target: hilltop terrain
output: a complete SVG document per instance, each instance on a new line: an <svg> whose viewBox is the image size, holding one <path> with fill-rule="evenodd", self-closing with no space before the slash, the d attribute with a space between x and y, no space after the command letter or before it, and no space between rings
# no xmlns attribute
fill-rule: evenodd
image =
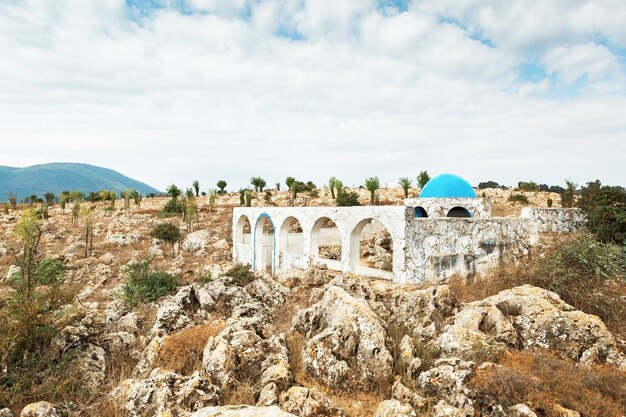
<svg viewBox="0 0 626 417"><path fill-rule="evenodd" d="M104 189L114 191L118 193L128 189L133 189L143 194L158 193L159 191L149 185L125 176L113 170L87 164L69 163L50 163L21 168L16 168L4 166L0 166L0 196L5 196L11 192L20 200L31 195L43 196L44 193L50 192L57 195L64 190L76 190L86 193Z"/></svg>
<svg viewBox="0 0 626 417"><path fill-rule="evenodd" d="M25 343L7 370L0 368L0 416L49 417L71 416L196 417L223 416L577 416L622 416L626 411L626 350L623 314L602 319L572 301L541 287L530 271L542 266L536 263L504 267L483 280L405 285L337 273L318 267L283 277L252 273L244 266L232 264L232 208L239 205L239 193L220 194L212 205L209 197L197 197L198 217L189 230L179 216L168 217L162 212L169 198L146 198L126 211L123 203L82 203L76 220L71 208L49 207L49 219L41 221L42 235L38 258L45 271L29 303L12 304L20 288L17 262L24 253L14 231L26 214L18 210L0 214L0 319L12 329L0 339L0 356L16 350L16 343ZM478 191L493 200L495 216L517 216L524 205L509 201L512 190L488 189ZM618 305L626 294L623 270L594 288ZM255 193L251 205L290 205L287 192ZM152 237L156 226L172 223L182 236L172 244ZM317 196L299 195L295 205L329 205L333 201L324 189ZM549 197L558 207L560 199L555 193L523 192L531 205L545 206ZM402 189L381 189L380 204L402 204ZM141 280L144 276L167 287L164 294ZM552 259L549 247L542 246L538 258ZM368 190L356 190L363 205L369 201ZM593 290L576 282L589 298ZM86 240L87 226L93 231L93 241ZM33 337L33 328L47 330ZM590 239L586 235L570 244ZM50 277L62 276L55 284Z"/></svg>

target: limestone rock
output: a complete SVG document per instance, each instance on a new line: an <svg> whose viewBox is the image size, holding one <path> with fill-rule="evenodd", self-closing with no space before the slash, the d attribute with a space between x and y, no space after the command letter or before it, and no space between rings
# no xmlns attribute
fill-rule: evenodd
<svg viewBox="0 0 626 417"><path fill-rule="evenodd" d="M433 407L432 414L433 417L469 417L474 415L474 413L468 410L455 407L449 404L445 400L441 400Z"/></svg>
<svg viewBox="0 0 626 417"><path fill-rule="evenodd" d="M345 412L336 405L330 399L314 388L308 388L296 386L291 388L286 392L281 395L280 402L281 408L286 411L302 417L346 416Z"/></svg>
<svg viewBox="0 0 626 417"><path fill-rule="evenodd" d="M75 360L76 365L80 370L80 374L85 385L89 389L94 390L102 386L105 381L107 364L106 354L103 348L99 346L91 344L88 344L77 353L77 357Z"/></svg>
<svg viewBox="0 0 626 417"><path fill-rule="evenodd" d="M529 407L525 404L521 403L512 406L508 408L508 415L511 417L537 417L537 414Z"/></svg>
<svg viewBox="0 0 626 417"><path fill-rule="evenodd" d="M182 244L182 249L186 251L191 252L205 251L209 247L211 239L211 233L207 230L201 230L194 232L187 235Z"/></svg>
<svg viewBox="0 0 626 417"><path fill-rule="evenodd" d="M61 417L61 414L57 408L53 404L43 401L35 403L29 404L23 408L21 412L20 417Z"/></svg>
<svg viewBox="0 0 626 417"><path fill-rule="evenodd" d="M113 244L119 246L127 246L132 245L138 242L141 236L136 232L125 233L121 232L112 232L110 229L105 236L104 241L107 243Z"/></svg>
<svg viewBox="0 0 626 417"><path fill-rule="evenodd" d="M404 385L400 381L396 381L392 387L391 395L393 400L395 399L402 403L411 405L414 409L419 410L423 409L428 405L427 399L418 394Z"/></svg>
<svg viewBox="0 0 626 417"><path fill-rule="evenodd" d="M14 415L10 409L8 408L2 408L4 409L0 409L0 417L14 417Z"/></svg>
<svg viewBox="0 0 626 417"><path fill-rule="evenodd" d="M111 396L122 403L129 416L136 417L148 415L155 415L165 416L167 411L177 415L183 412L192 412L202 407L218 404L221 399L221 390L197 372L187 377L171 372L155 368L147 379L126 380L112 392Z"/></svg>
<svg viewBox="0 0 626 417"><path fill-rule="evenodd" d="M557 294L528 284L503 291L486 299L468 304L454 317L454 322L438 337L438 343L444 354L471 358L478 344L487 349L510 347L521 348L544 348L552 350L572 359L587 364L605 362L626 368L626 357L619 349L617 341L598 317L576 310L561 300Z"/></svg>
<svg viewBox="0 0 626 417"><path fill-rule="evenodd" d="M403 404L397 400L393 399L384 401L379 404L375 413L374 417L416 417L417 415L411 406L406 404Z"/></svg>
<svg viewBox="0 0 626 417"><path fill-rule="evenodd" d="M417 384L422 390L426 396L431 397L443 398L447 404L460 410L464 410L468 415L473 415L473 401L468 397L472 394L466 384L474 373L475 369L475 363L463 361L457 358L450 358L437 360L434 367L421 373L417 380Z"/></svg>
<svg viewBox="0 0 626 417"><path fill-rule="evenodd" d="M160 305L157 312L154 324L151 330L151 334L168 334L183 329L192 323L192 319L189 317L192 313L201 314L200 305L198 298L197 291L194 286L190 285L189 286L181 287L174 297L167 297Z"/></svg>
<svg viewBox="0 0 626 417"><path fill-rule="evenodd" d="M264 407L268 406L277 405L279 401L279 390L276 384L272 382L264 386L263 387L260 392L259 397L257 401L256 406L260 407Z"/></svg>
<svg viewBox="0 0 626 417"><path fill-rule="evenodd" d="M297 417L296 415L283 411L276 406L266 407L260 407L241 405L235 405L237 406L207 407L197 411L190 417Z"/></svg>
<svg viewBox="0 0 626 417"><path fill-rule="evenodd" d="M383 321L374 313L365 300L353 297L340 287L330 286L320 301L309 308L298 312L292 322L294 329L304 335L306 342L302 354L304 368L309 376L333 389L353 390L368 389L374 384L391 377L392 358L385 344L386 332Z"/></svg>
<svg viewBox="0 0 626 417"><path fill-rule="evenodd" d="M341 275L333 279L329 284L339 286L354 297L365 299L373 311L382 319L389 324L409 331L412 336L421 341L427 341L435 337L445 326L458 310L460 304L447 285L439 285L425 289L408 285L401 285L383 280L369 280L352 276L348 277Z"/></svg>

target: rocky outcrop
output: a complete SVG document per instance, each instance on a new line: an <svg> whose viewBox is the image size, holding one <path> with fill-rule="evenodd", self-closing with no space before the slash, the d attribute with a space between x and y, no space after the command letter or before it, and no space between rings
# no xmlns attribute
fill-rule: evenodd
<svg viewBox="0 0 626 417"><path fill-rule="evenodd" d="M422 341L428 341L436 336L458 310L460 304L447 285L434 286L426 289L408 285L399 285L395 283L383 280L370 280L351 276L349 277L341 275L332 280L329 284L341 287L352 296L366 300L372 310L383 320L389 324L406 330L415 338Z"/></svg>
<svg viewBox="0 0 626 417"><path fill-rule="evenodd" d="M135 232L123 233L125 232L112 232L110 229L105 236L104 241L107 243L113 244L119 246L127 246L132 245L138 242L141 237L139 233Z"/></svg>
<svg viewBox="0 0 626 417"><path fill-rule="evenodd" d="M146 379L130 379L125 381L112 392L111 396L121 403L128 416L135 417L150 415L163 417L175 415L186 415L205 406L216 405L221 401L222 395L221 389L196 372L189 376L183 376L177 373L155 368Z"/></svg>
<svg viewBox="0 0 626 417"><path fill-rule="evenodd" d="M466 385L469 380L474 373L475 369L475 365L473 362L463 361L457 358L437 359L434 367L421 373L416 381L417 385L421 390L425 396L430 397L440 398L442 402L438 405L441 410L447 410L448 414L439 414L442 415L461 415L473 416L473 401L470 399L471 395L471 391Z"/></svg>
<svg viewBox="0 0 626 417"><path fill-rule="evenodd" d="M320 301L307 309L299 311L292 321L294 329L303 335L306 341L302 354L304 369L309 376L332 389L351 390L367 390L382 380L391 378L392 357L385 345L386 331L384 322L374 313L365 300L353 297L340 287L330 286Z"/></svg>
<svg viewBox="0 0 626 417"><path fill-rule="evenodd" d="M284 410L294 414L300 417L315 417L334 416L339 417L346 416L345 412L315 388L307 388L298 386L291 388L280 397L280 407Z"/></svg>
<svg viewBox="0 0 626 417"><path fill-rule="evenodd" d="M191 417L297 417L297 416L282 410L276 406L266 407L260 407L235 405L237 406L211 407L204 408L195 412Z"/></svg>
<svg viewBox="0 0 626 417"><path fill-rule="evenodd" d="M198 231L190 233L186 236L182 244L182 249L189 252L198 253L206 253L206 250L210 245L212 238L212 233L207 230L198 230Z"/></svg>
<svg viewBox="0 0 626 417"><path fill-rule="evenodd" d="M477 350L494 350L508 348L544 348L552 350L572 359L587 364L602 362L611 363L626 369L626 358L619 348L616 340L597 316L587 314L574 308L561 300L557 294L540 288L525 285L502 291L496 295L466 305L454 318L454 322L438 337L438 344L445 355L474 358Z"/></svg>

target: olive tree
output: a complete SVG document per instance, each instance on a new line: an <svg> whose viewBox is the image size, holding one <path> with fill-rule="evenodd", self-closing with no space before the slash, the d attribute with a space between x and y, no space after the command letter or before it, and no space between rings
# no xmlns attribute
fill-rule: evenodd
<svg viewBox="0 0 626 417"><path fill-rule="evenodd" d="M428 182L431 179L427 171L421 171L417 178L417 184L421 190Z"/></svg>
<svg viewBox="0 0 626 417"><path fill-rule="evenodd" d="M370 177L365 180L365 187L369 192L370 190L370 204L373 205L375 204L375 193L380 187L380 182L378 177Z"/></svg>
<svg viewBox="0 0 626 417"><path fill-rule="evenodd" d="M412 184L411 181L408 177L402 177L400 178L399 179L399 184L400 186L403 190L404 194L404 198L408 198L408 196L409 190Z"/></svg>

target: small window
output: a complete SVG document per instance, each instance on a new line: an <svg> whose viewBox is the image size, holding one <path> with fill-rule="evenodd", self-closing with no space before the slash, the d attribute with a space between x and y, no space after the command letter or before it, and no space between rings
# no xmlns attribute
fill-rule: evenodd
<svg viewBox="0 0 626 417"><path fill-rule="evenodd" d="M416 207L415 208L415 218L427 218L428 216L427 212L426 211L423 207L419 206L418 206Z"/></svg>
<svg viewBox="0 0 626 417"><path fill-rule="evenodd" d="M462 207L455 207L451 209L448 212L446 217L459 218L471 218L472 214L466 208Z"/></svg>

